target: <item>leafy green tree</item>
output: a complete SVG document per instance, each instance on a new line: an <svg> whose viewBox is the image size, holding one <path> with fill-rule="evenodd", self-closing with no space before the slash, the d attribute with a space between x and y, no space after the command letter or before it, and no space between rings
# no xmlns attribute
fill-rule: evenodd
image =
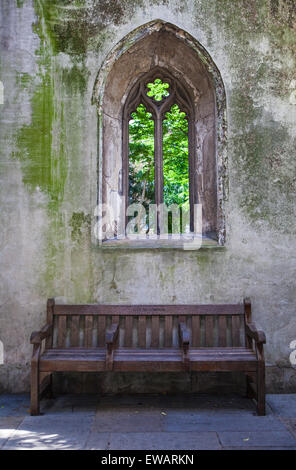
<svg viewBox="0 0 296 470"><path fill-rule="evenodd" d="M160 101L165 97L169 96L169 85L168 83L164 83L159 79L154 79L156 80L152 83L148 83L147 88L148 86L149 90L147 93L147 96L152 97L153 97L155 101Z"/></svg>
<svg viewBox="0 0 296 470"><path fill-rule="evenodd" d="M174 204L182 207L182 211L189 211L189 174L188 151L188 124L185 113L181 111L178 105L174 104L166 114L163 123L163 155L164 201L167 206ZM142 203L147 210L149 204L155 202L154 190L155 186L154 179L154 123L151 113L147 112L145 107L142 103L132 115L129 125L129 204L136 203ZM156 79L153 83L148 84L149 92L148 90L147 95L159 101L169 95L169 84L163 83L160 79Z"/></svg>
<svg viewBox="0 0 296 470"><path fill-rule="evenodd" d="M129 124L129 133L130 137L129 146L129 204L136 203L140 203L147 207L149 203L154 203L154 122L151 118L151 113L147 112L145 106L141 104L132 115L132 119Z"/></svg>
<svg viewBox="0 0 296 470"><path fill-rule="evenodd" d="M188 124L185 113L180 111L180 109L176 103L171 108L170 112L166 113L165 119L163 122L163 163L164 185L164 201L167 205L176 204L187 210L189 209L189 173L188 150Z"/></svg>

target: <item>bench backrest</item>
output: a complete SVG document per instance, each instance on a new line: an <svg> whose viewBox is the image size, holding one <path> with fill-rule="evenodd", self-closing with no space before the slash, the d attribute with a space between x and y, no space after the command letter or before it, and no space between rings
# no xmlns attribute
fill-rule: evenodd
<svg viewBox="0 0 296 470"><path fill-rule="evenodd" d="M145 348L178 348L178 325L180 321L185 322L191 334L190 343L191 347L236 347L245 345L245 312L243 304L219 305L87 305L74 305L54 304L53 300L48 301L48 322L53 324L53 334L46 344L46 348L55 347L59 348L76 347L105 347L105 336L106 330L113 323L119 322L120 327L119 334L119 347Z"/></svg>

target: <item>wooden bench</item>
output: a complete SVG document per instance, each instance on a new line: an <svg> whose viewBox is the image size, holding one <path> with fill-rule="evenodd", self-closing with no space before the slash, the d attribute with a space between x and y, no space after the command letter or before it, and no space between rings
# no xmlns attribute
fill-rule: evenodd
<svg viewBox="0 0 296 470"><path fill-rule="evenodd" d="M265 366L263 345L266 341L264 333L256 328L251 319L251 303L246 298L242 304L219 305L73 305L55 304L53 298L47 301L47 324L38 332L32 332L33 354L31 364L31 415L38 415L41 394L52 389L52 373L62 371L101 372L106 371L145 371L149 372L208 371L240 371L246 374L247 396L257 399L257 410L259 415L265 415Z"/></svg>

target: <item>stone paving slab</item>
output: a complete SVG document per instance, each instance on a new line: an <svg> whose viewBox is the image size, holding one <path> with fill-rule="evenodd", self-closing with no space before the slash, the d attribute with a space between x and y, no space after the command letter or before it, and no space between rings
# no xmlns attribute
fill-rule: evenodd
<svg viewBox="0 0 296 470"><path fill-rule="evenodd" d="M295 451L296 449L296 447L276 447L274 446L270 447L266 446L260 447L256 447L252 446L248 447L247 446L243 447L226 447L224 445L222 450L233 450L240 451L245 450L247 451L252 450L269 451L283 450L288 451ZM271 458L272 460L272 455Z"/></svg>
<svg viewBox="0 0 296 470"><path fill-rule="evenodd" d="M156 432L134 433L111 433L109 437L108 450L172 450L217 450L221 448L216 432L191 432L187 433L161 432ZM92 445L96 438L96 434L93 434L88 445Z"/></svg>
<svg viewBox="0 0 296 470"><path fill-rule="evenodd" d="M168 411L167 415L163 418L163 431L171 431L178 432L195 431L250 431L254 430L262 432L267 431L285 431L286 429L285 425L277 417L269 416L265 416L263 417L240 414L228 414L225 412L222 414L214 415L205 413L201 414L197 412Z"/></svg>
<svg viewBox="0 0 296 470"><path fill-rule="evenodd" d="M99 397L95 395L62 395L52 399L42 400L41 405L42 416L34 417L29 416L29 394L21 395L0 395L0 448L12 450L17 449L62 449L149 450L248 449L275 450L279 449L296 450L296 434L295 395L268 395L267 417L257 417L254 401L237 395L180 395L176 396L160 395L132 395Z"/></svg>
<svg viewBox="0 0 296 470"><path fill-rule="evenodd" d="M256 415L256 406L252 400L240 396L230 395L190 395L176 396L164 395L162 396L113 396L103 397L99 399L99 406L103 409L125 408L150 409L157 409L161 408L164 411L171 409L180 409L181 411L194 409L202 413L211 413L216 415L218 413L237 413L248 412L251 416ZM272 413L268 407L267 414Z"/></svg>
<svg viewBox="0 0 296 470"><path fill-rule="evenodd" d="M123 410L112 410L106 411L99 409L96 414L95 423L94 421L93 429L97 432L155 432L162 431L163 421L163 416L160 411L150 410L139 410L137 409L133 410L129 409Z"/></svg>
<svg viewBox="0 0 296 470"><path fill-rule="evenodd" d="M267 403L271 408L273 412L277 415L284 417L296 418L296 394L268 394L266 398Z"/></svg>
<svg viewBox="0 0 296 470"><path fill-rule="evenodd" d="M49 415L26 417L22 422L18 428L9 439L3 447L3 449L8 450L26 449L30 450L57 449L82 449L85 445L91 431L94 418L94 414L86 413L73 413L69 414L63 413L60 415Z"/></svg>
<svg viewBox="0 0 296 470"><path fill-rule="evenodd" d="M13 434L15 430L16 429L17 429L23 420L23 417L14 416L11 416L7 417L0 417L0 449Z"/></svg>
<svg viewBox="0 0 296 470"><path fill-rule="evenodd" d="M176 395L170 395L165 394L161 395L120 395L99 397L99 402L100 406L104 407L108 406L127 407L141 406L151 408L155 407L180 409L193 408L204 409L208 411L211 409L214 411L221 410L231 411L229 410L239 411L247 409L255 413L256 409L254 402L247 398L241 396L229 394L225 395L216 395L200 394L194 395L190 394Z"/></svg>
<svg viewBox="0 0 296 470"><path fill-rule="evenodd" d="M190 394L177 397L161 396L159 400L160 407L169 408L179 408L183 410L188 408L191 409L193 408L200 411L204 410L215 413L222 411L224 413L225 411L230 412L239 412L247 410L255 414L256 410L256 406L252 400L238 395L226 394L228 395L218 395L202 394L192 395Z"/></svg>
<svg viewBox="0 0 296 470"><path fill-rule="evenodd" d="M96 395L64 395L51 399L41 400L41 404L40 409L41 413L48 415L67 413L81 413L79 412L87 413L85 412L95 413L95 411L97 406L98 398Z"/></svg>
<svg viewBox="0 0 296 470"><path fill-rule="evenodd" d="M241 447L248 448L253 447L264 448L269 447L271 448L276 447L291 448L296 447L296 441L289 431L285 430L283 431L279 431L243 431L230 432L226 431L218 432L219 438L223 448L228 447Z"/></svg>
<svg viewBox="0 0 296 470"><path fill-rule="evenodd" d="M30 399L29 394L18 394L8 395L0 395L0 417L15 416L25 416L29 414L30 410Z"/></svg>
<svg viewBox="0 0 296 470"><path fill-rule="evenodd" d="M296 440L296 418L281 418L282 422L286 425L287 428L292 434L295 438Z"/></svg>
<svg viewBox="0 0 296 470"><path fill-rule="evenodd" d="M124 408L128 409L129 408L139 407L150 409L159 408L160 404L161 397L159 395L155 395L151 394L152 395L115 395L103 396L98 398L98 406L105 409Z"/></svg>

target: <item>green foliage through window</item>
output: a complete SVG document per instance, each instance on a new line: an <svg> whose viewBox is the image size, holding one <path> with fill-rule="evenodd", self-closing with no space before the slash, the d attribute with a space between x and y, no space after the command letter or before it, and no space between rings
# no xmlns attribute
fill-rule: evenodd
<svg viewBox="0 0 296 470"><path fill-rule="evenodd" d="M154 203L154 122L151 118L151 113L147 112L145 106L141 104L137 108L136 112L132 113L132 118L129 123L129 204L136 203L140 203L147 207L150 203Z"/></svg>
<svg viewBox="0 0 296 470"><path fill-rule="evenodd" d="M189 172L188 149L188 124L185 113L180 111L180 107L176 104L171 107L170 112L167 112L163 124L163 165L164 187L164 201L166 205L176 204L184 209L189 210Z"/></svg>
<svg viewBox="0 0 296 470"><path fill-rule="evenodd" d="M164 202L168 207L174 204L181 208L181 221L185 212L189 213L189 170L188 147L188 123L185 113L181 111L178 105L174 104L164 116L163 125L163 196ZM154 160L154 122L152 116L141 103L132 114L129 123L129 204L136 203L142 204L147 212L146 221L148 225L148 210L149 204L155 204L155 183ZM164 83L159 79L155 79L154 83L147 84L151 91L146 94L158 101L169 94L167 90L170 84ZM172 229L169 215L169 233Z"/></svg>
<svg viewBox="0 0 296 470"><path fill-rule="evenodd" d="M152 97L153 97L155 101L160 101L165 97L169 96L169 92L168 91L169 85L168 83L164 83L159 79L155 79L153 83L148 83L147 87L150 89L147 93L147 96Z"/></svg>

